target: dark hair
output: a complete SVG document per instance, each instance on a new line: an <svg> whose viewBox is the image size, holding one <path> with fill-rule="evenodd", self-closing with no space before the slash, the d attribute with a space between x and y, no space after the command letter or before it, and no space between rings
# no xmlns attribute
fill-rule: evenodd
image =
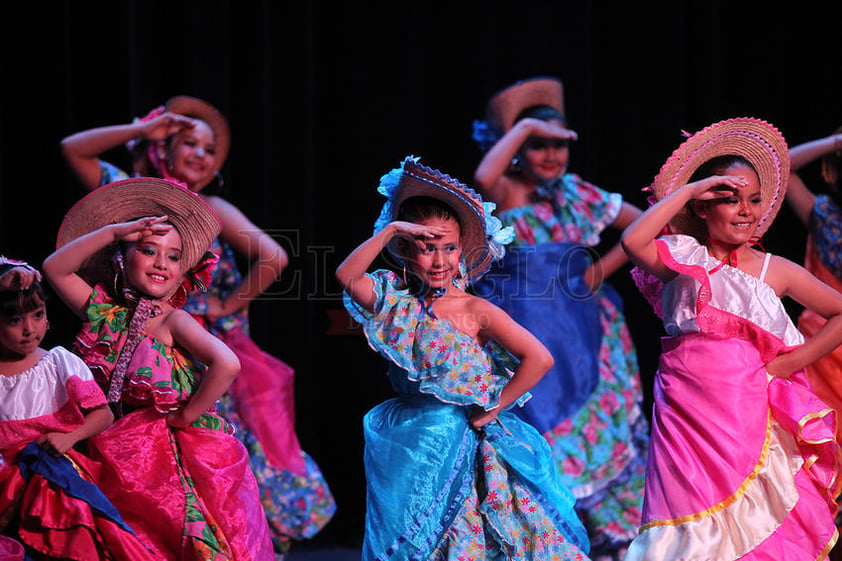
<svg viewBox="0 0 842 561"><path fill-rule="evenodd" d="M688 182L689 183L714 175L723 175L726 169L736 164L745 165L756 172L754 165L744 157L739 155L721 155L713 158L702 164L693 174Z"/></svg>
<svg viewBox="0 0 842 561"><path fill-rule="evenodd" d="M46 304L47 299L47 295L46 291L40 282L35 281L29 288L24 290L0 291L0 316L8 319L17 315L30 312Z"/></svg>
<svg viewBox="0 0 842 561"><path fill-rule="evenodd" d="M558 120L566 127L567 122L566 117L556 109L550 106L544 105L534 105L526 108L517 115L515 119L515 123L525 118L535 118L543 121Z"/></svg>
<svg viewBox="0 0 842 561"><path fill-rule="evenodd" d="M451 206L436 198L425 196L414 196L408 198L402 202L397 214L396 219L417 223L431 218L450 219L456 220L460 227L460 233L462 226L458 215Z"/></svg>

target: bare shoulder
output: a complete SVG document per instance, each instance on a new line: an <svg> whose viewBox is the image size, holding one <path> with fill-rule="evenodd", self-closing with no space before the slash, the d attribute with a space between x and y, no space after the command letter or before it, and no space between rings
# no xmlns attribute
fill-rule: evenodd
<svg viewBox="0 0 842 561"><path fill-rule="evenodd" d="M779 296L788 293L793 286L797 283L812 279L813 275L806 269L797 263L787 258L775 254L771 255L765 278L765 282L771 286Z"/></svg>
<svg viewBox="0 0 842 561"><path fill-rule="evenodd" d="M182 309L178 308L171 308L169 311L165 311L166 316L165 319L166 323L176 323L183 322L196 321L189 313Z"/></svg>
<svg viewBox="0 0 842 561"><path fill-rule="evenodd" d="M772 254L770 257L770 261L768 269L769 272L775 271L794 272L811 274L803 266L783 256Z"/></svg>
<svg viewBox="0 0 842 561"><path fill-rule="evenodd" d="M486 299L469 293L466 305L466 310L477 318L481 325L484 323L481 318L493 319L502 315L507 315L503 309Z"/></svg>

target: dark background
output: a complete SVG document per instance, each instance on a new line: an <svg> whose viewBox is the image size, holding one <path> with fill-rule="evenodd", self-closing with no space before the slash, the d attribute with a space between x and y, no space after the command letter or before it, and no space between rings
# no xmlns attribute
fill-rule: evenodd
<svg viewBox="0 0 842 561"><path fill-rule="evenodd" d="M828 134L841 124L839 3L718 1L653 3L541 1L360 2L196 1L4 2L0 29L0 253L39 265L52 249L62 214L84 193L60 159L59 142L65 135L96 126L128 122L177 94L195 95L214 103L230 120L233 144L224 172L227 197L280 241L291 255L291 264L270 292L252 305L253 335L259 344L296 368L297 429L303 447L319 463L337 500L338 513L315 541L354 544L362 537L364 507L361 420L367 410L392 394L385 378L386 362L369 349L360 333L344 322L334 268L368 234L383 202L376 190L380 176L414 153L425 164L468 182L480 155L471 137L472 120L483 117L487 97L513 81L540 74L562 78L570 126L580 134L571 151L570 170L642 207L645 187L681 139L680 130L694 131L723 118L752 115L775 123L792 145ZM628 319L638 350L647 399L659 349L660 325L634 288L625 269L611 281L625 297ZM763 242L767 250L801 261L805 232L787 207ZM47 343L69 345L78 324L57 299L50 303L52 326ZM127 167L126 153L116 149L107 159ZM816 165L804 171L810 182L818 177Z"/></svg>

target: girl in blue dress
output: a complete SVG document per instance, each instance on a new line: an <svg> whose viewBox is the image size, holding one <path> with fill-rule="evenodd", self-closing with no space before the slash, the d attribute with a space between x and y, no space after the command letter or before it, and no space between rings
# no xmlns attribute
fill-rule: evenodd
<svg viewBox="0 0 842 561"><path fill-rule="evenodd" d="M345 291L345 305L352 317L361 323L370 346L389 361L388 375L397 396L376 406L364 416L365 458L367 489L363 560L503 560L586 559L590 542L573 508L575 500L555 470L549 445L539 432L510 411L530 399L529 391L554 363L549 351L528 331L497 306L466 291L467 283L483 275L493 260L501 257L512 233L490 214L493 208L465 185L408 157L400 167L383 176L379 190L387 199L371 237L355 249L336 270L337 277ZM399 270L367 271L385 247Z"/></svg>
<svg viewBox="0 0 842 561"><path fill-rule="evenodd" d="M516 233L506 255L473 287L475 292L495 303L538 337L551 351L556 363L534 390L535 397L518 413L540 431L548 441L562 479L577 499L577 509L588 531L594 559L619 561L640 526L649 431L643 405L643 394L635 345L625 318L621 295L607 280L629 262L619 243L598 253L605 231L621 231L642 213L619 193L603 190L569 170L570 144L578 135L567 127L561 80L540 76L515 83L494 95L488 102L485 121L474 123L474 136L484 154L475 171L474 183L484 198L496 203L496 216Z"/></svg>

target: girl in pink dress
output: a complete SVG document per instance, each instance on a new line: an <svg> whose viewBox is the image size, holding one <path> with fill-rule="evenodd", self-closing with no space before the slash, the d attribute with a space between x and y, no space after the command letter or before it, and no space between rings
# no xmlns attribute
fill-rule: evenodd
<svg viewBox="0 0 842 561"><path fill-rule="evenodd" d="M824 560L838 537L834 521L839 485L840 449L834 437L836 413L816 396L805 377L804 368L842 343L842 296L796 263L755 248L783 202L789 173L789 156L785 140L774 126L756 119L738 118L716 123L689 137L663 166L652 186L654 203L622 236L622 245L638 268L637 282L663 318L666 334L655 384L651 447L648 457L642 531L630 546L625 560ZM806 341L789 317L780 298L787 296L828 320L821 329Z"/></svg>
<svg viewBox="0 0 842 561"><path fill-rule="evenodd" d="M316 460L302 448L295 428L295 370L281 359L263 350L253 339L250 318L251 303L260 298L280 276L290 262L287 253L273 235L256 225L223 193L222 169L231 145L231 133L226 117L214 106L201 99L180 95L129 123L92 128L70 135L61 142L63 157L87 191L130 176L125 171L99 157L125 144L131 151L133 174L165 178L182 184L195 193L219 216L223 228L210 249L220 257L205 290L190 292L183 308L235 352L242 368L230 388L217 403L220 412L249 451L249 462L259 486L276 553L287 554L293 543L314 537L333 518L337 504Z"/></svg>
<svg viewBox="0 0 842 561"><path fill-rule="evenodd" d="M148 539L170 561L205 560L269 561L274 559L269 530L245 447L232 434L229 424L216 413L215 404L228 388L240 369L236 355L181 307L188 291L206 284L215 256L205 252L219 231L219 221L209 207L185 187L162 179L136 178L117 182L93 191L70 208L59 230L57 250L44 261L43 271L60 297L84 321L73 350L81 355L104 390L118 418L112 426L89 442L91 456L103 463L101 487L138 534Z"/></svg>
<svg viewBox="0 0 842 561"><path fill-rule="evenodd" d="M40 273L26 264L0 257L0 531L6 540L13 538L25 544L27 559L122 560L126 561L159 559L124 522L112 504L106 500L96 485L99 466L74 447L104 429L114 420L104 395L81 359L60 346L47 350L40 346L49 326L45 305L46 293L40 282ZM19 545L20 559L25 550Z"/></svg>

